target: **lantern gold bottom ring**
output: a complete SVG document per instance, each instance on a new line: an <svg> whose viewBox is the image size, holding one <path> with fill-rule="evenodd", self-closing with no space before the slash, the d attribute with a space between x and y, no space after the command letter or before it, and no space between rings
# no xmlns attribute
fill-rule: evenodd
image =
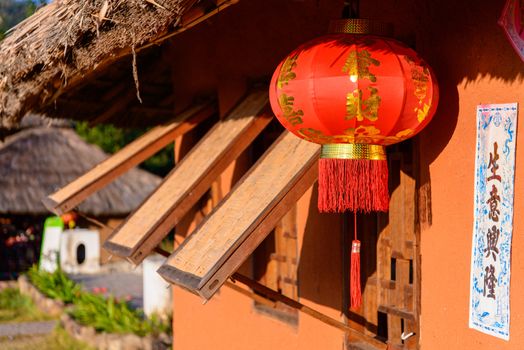
<svg viewBox="0 0 524 350"><path fill-rule="evenodd" d="M365 144L324 144L321 148L321 152L320 159L355 159L378 160L386 160L386 154L384 146L379 145Z"/></svg>

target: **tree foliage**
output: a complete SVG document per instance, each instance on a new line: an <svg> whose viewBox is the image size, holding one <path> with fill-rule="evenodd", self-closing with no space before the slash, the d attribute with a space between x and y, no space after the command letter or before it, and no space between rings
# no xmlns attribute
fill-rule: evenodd
<svg viewBox="0 0 524 350"><path fill-rule="evenodd" d="M102 124L90 127L87 122L78 122L75 126L76 131L86 142L97 145L105 152L112 154L120 150L126 145L140 136L147 130L137 129L121 129L109 124ZM165 176L174 167L174 151L173 144L171 144L141 164L140 166L144 169L160 176Z"/></svg>
<svg viewBox="0 0 524 350"><path fill-rule="evenodd" d="M5 35L6 31L14 26L21 21L35 12L38 8L46 3L46 0L0 0L0 41Z"/></svg>

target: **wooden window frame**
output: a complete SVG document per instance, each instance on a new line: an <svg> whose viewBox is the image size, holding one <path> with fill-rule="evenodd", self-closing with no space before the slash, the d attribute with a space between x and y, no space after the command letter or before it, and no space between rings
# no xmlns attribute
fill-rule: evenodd
<svg viewBox="0 0 524 350"><path fill-rule="evenodd" d="M349 262L350 252L347 248L343 254L344 278L343 285L345 324L367 336L376 338L387 344L388 349L418 349L420 332L420 295L421 287L420 264L420 228L418 222L417 192L418 180L418 163L416 150L417 144L412 140L392 147L388 150L390 199L390 209L387 213L361 214L357 216L360 238L362 242L361 253L361 268L363 299L362 307L357 311L349 309ZM343 245L349 247L352 237L353 215L344 214ZM371 344L365 341L357 344L350 340L348 332L346 342L346 349L365 349Z"/></svg>

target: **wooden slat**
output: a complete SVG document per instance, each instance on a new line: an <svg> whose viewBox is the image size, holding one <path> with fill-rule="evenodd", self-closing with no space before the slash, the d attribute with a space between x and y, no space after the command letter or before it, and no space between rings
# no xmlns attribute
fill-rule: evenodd
<svg viewBox="0 0 524 350"><path fill-rule="evenodd" d="M209 299L273 229L278 221L288 212L299 198L315 181L318 175L317 160L319 153L319 146L299 139L286 131L242 179L220 204L193 233L182 244L170 257L158 271L167 281L177 284L205 298Z"/></svg>
<svg viewBox="0 0 524 350"><path fill-rule="evenodd" d="M43 200L44 205L51 211L60 215L73 209L89 196L104 187L131 168L139 164L173 141L177 137L191 130L201 121L216 112L216 105L207 103L190 109L181 114L168 124L154 128L93 168L77 179Z"/></svg>
<svg viewBox="0 0 524 350"><path fill-rule="evenodd" d="M214 180L225 170L228 165L240 155L269 122L271 118L267 116L257 116L266 106L268 101L267 92L255 92L248 97L225 119L216 124L167 177L157 189L113 234L104 244L104 248L136 264L140 263L161 241L209 188Z"/></svg>
<svg viewBox="0 0 524 350"><path fill-rule="evenodd" d="M277 260L277 272L279 280L279 288L282 294L292 298L298 298L297 255L298 246L297 239L289 238L292 236L297 236L297 209L295 205L282 219L275 228L275 244Z"/></svg>
<svg viewBox="0 0 524 350"><path fill-rule="evenodd" d="M390 315L412 321L416 320L414 315L411 311L404 309L402 309L392 305L379 305L378 310L378 311L386 313ZM399 339L400 341L400 321L399 323L399 328L398 333L396 338L398 342Z"/></svg>

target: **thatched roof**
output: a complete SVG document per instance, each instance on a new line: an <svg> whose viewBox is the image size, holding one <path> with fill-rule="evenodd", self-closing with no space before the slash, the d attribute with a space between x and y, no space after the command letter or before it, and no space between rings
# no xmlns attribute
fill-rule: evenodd
<svg viewBox="0 0 524 350"><path fill-rule="evenodd" d="M42 203L42 199L86 172L107 157L101 149L82 140L72 129L42 126L23 130L7 138L5 142L0 144L0 214L19 214L40 215L49 213ZM79 208L80 212L96 216L117 216L126 215L137 207L160 183L161 178L139 169L132 169L107 187L88 198Z"/></svg>
<svg viewBox="0 0 524 350"><path fill-rule="evenodd" d="M11 128L29 111L40 112L53 116L129 125L130 118L140 113L140 118L152 118L157 123L172 116L171 85L169 65L159 64L162 54L158 44L177 33L239 0L55 0L14 28L0 44L0 127ZM134 81L140 81L142 104L138 100ZM140 53L138 58L132 53Z"/></svg>

